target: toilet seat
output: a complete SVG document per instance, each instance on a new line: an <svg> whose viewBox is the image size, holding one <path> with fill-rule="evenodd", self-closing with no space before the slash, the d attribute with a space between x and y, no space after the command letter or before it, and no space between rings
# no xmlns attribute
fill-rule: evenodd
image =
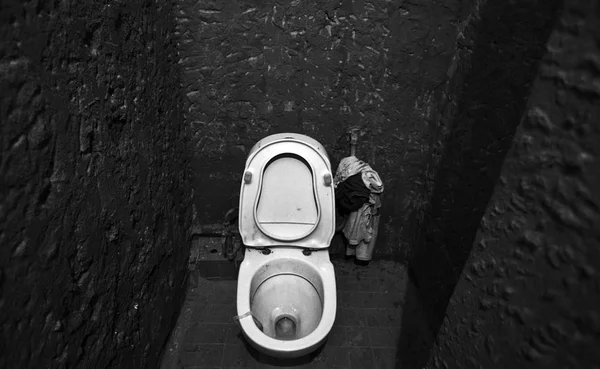
<svg viewBox="0 0 600 369"><path fill-rule="evenodd" d="M239 229L244 245L248 247L263 247L290 246L314 249L324 249L328 247L335 231L334 192L329 159L321 145L309 137L297 134L277 134L258 142L252 150L247 160L240 192L240 206Z"/></svg>

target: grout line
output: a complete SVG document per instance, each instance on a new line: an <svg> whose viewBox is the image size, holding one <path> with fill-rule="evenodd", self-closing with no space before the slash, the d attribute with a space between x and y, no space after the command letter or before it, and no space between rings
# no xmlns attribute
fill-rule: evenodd
<svg viewBox="0 0 600 369"><path fill-rule="evenodd" d="M223 344L223 348L219 368L222 368L223 366L224 359L225 355L225 350L227 347L226 343L227 341L227 335L225 338L225 342Z"/></svg>
<svg viewBox="0 0 600 369"><path fill-rule="evenodd" d="M373 364L375 364L375 360L376 360L374 352L373 346L371 346L370 349L372 356ZM369 334L369 338L370 340L370 336Z"/></svg>

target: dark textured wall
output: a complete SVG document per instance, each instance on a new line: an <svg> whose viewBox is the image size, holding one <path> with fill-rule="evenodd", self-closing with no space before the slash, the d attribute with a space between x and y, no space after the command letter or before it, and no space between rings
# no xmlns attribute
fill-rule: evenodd
<svg viewBox="0 0 600 369"><path fill-rule="evenodd" d="M471 250L476 231L499 175L500 168L525 107L531 84L559 9L559 1L529 1L518 5L502 0L472 1L471 11L462 24L457 42L457 53L452 66L453 72L433 113L439 128L434 131L437 143L423 172L423 201L420 209L412 213L408 225L411 231L409 238L412 242L409 257L409 273L416 287L408 290L407 301L413 300L425 313L414 317L410 309L405 311L398 347L398 361L403 367L420 368L426 364L431 346L442 322L448 302ZM424 326L430 327L428 331L422 330Z"/></svg>
<svg viewBox="0 0 600 369"><path fill-rule="evenodd" d="M598 368L600 364L600 281L598 277L600 260L600 152L600 5L597 1L568 1L550 39L523 118L502 168L500 180L497 184L478 231L473 250L452 296L428 368Z"/></svg>
<svg viewBox="0 0 600 369"><path fill-rule="evenodd" d="M184 154L183 128L171 9L159 1L2 1L0 9L0 124L0 368L154 368L180 306L187 267L189 214L188 158Z"/></svg>
<svg viewBox="0 0 600 369"><path fill-rule="evenodd" d="M347 132L350 127L361 128L357 155L370 163L380 174L386 185L377 253L403 256L408 250L408 223L412 213L420 210L425 199L422 189L422 174L432 155L439 155L439 120L434 111L445 97L448 79L456 70L453 62L457 54L457 34L461 31L472 8L472 1L432 1L414 2L377 0L373 1L277 1L243 1L180 0L178 23L181 63L184 73L184 86L188 99L186 116L192 132L191 149L195 156L193 163L195 200L199 221L205 224L221 222L226 211L237 204L241 174L247 152L256 141L271 133L289 131L307 134L322 142L328 151L335 167L341 157L349 155Z"/></svg>
<svg viewBox="0 0 600 369"><path fill-rule="evenodd" d="M411 277L418 289L424 307L427 311L434 336L441 322L452 292L471 250L475 234L498 177L501 166L525 106L533 78L559 9L559 1L535 0L517 6L506 1L488 0L475 2L470 23L466 26L459 41L462 53L448 91L448 102L439 106L438 115L443 131L440 157L432 157L432 161L437 160L437 170L430 175L427 181L429 197L419 219L410 223L413 227L411 252L409 266Z"/></svg>

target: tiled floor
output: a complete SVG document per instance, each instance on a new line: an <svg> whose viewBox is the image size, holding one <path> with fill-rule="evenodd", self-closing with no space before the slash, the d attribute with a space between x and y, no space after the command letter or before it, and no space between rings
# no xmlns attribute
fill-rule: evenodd
<svg viewBox="0 0 600 369"><path fill-rule="evenodd" d="M338 308L335 323L324 346L311 356L290 362L284 362L261 355L246 343L239 328L233 321L235 314L236 280L211 281L200 278L197 285L189 290L183 309L166 351L161 369L204 368L260 368L283 367L306 368L395 368L396 349L408 276L403 265L388 261L375 261L367 266L356 266L352 261L333 260L336 273Z"/></svg>

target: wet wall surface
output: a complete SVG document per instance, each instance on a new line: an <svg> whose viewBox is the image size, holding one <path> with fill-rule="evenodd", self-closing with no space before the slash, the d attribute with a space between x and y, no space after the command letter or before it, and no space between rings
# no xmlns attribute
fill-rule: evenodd
<svg viewBox="0 0 600 369"><path fill-rule="evenodd" d="M190 130L196 207L200 223L208 224L222 222L225 212L237 205L241 178L246 155L254 143L269 134L288 131L306 134L320 141L330 153L334 171L340 158L349 155L348 128L360 128L357 155L379 172L385 184L377 254L404 256L408 251L409 218L422 209L425 198L422 178L433 154L439 156L440 147L437 109L446 98L447 80L457 69L453 62L457 52L457 37L474 5L472 1L429 1L425 2L385 1L250 1L180 0L177 14L180 60L183 71L183 86L187 96L186 117Z"/></svg>
<svg viewBox="0 0 600 369"><path fill-rule="evenodd" d="M598 276L600 261L600 148L600 84L600 3L587 1L568 1L551 35L524 114L501 170L501 175L477 232L473 250L452 296L429 363L428 368L458 367L463 368L597 368L600 362L600 356L597 349L600 345L600 285Z"/></svg>
<svg viewBox="0 0 600 369"><path fill-rule="evenodd" d="M0 104L0 368L153 368L181 307L189 251L188 230L190 223L189 199L188 174L184 142L171 8L160 1L81 1L3 1L0 7Z"/></svg>
<svg viewBox="0 0 600 369"><path fill-rule="evenodd" d="M450 101L439 113L440 124L446 131L443 135L443 148L435 170L429 178L429 199L419 218L410 223L414 228L409 266L410 275L417 288L416 297L426 309L432 331L426 336L435 337L444 316L448 302L471 251L475 234L499 176L500 169L517 127L525 111L529 92L560 6L559 1L532 1L518 5L503 1L488 0L478 3L459 40L461 54L448 94ZM403 356L409 361L404 364L421 368L428 355L426 351ZM403 340L419 333L407 327Z"/></svg>

